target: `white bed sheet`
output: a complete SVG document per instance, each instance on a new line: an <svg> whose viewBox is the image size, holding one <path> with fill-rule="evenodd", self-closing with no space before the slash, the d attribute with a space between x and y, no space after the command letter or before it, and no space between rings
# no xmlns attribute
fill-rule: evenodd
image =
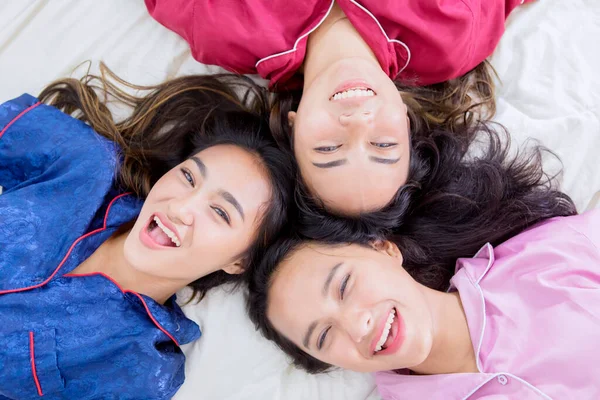
<svg viewBox="0 0 600 400"><path fill-rule="evenodd" d="M600 64L600 2L596 0L541 0L514 12L509 21L507 31L491 60L503 82L498 88L498 114L496 119L508 128L517 144L532 136L559 154L564 164L562 187L572 197L582 212L596 191L600 190L600 79L597 68ZM170 77L196 73L213 73L221 70L217 67L201 65L193 60L184 41L155 22L147 15L142 0L2 0L0 4L0 103L26 92L36 95L49 81L69 75L83 61L92 59L92 71L96 71L100 59L126 80L141 84L158 83ZM310 376L291 367L285 356L256 333L245 315L242 293L216 289L200 304L184 306L185 312L202 326L203 338L184 348L188 359L186 367L187 380L175 398L182 400L203 399L248 400L253 399L294 400L298 399L349 400L378 399L372 379L369 375L341 371L319 376Z"/></svg>

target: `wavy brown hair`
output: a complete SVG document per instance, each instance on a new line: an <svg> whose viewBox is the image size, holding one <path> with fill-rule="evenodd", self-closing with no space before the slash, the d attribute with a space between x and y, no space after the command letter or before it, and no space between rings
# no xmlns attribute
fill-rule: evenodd
<svg viewBox="0 0 600 400"><path fill-rule="evenodd" d="M118 183L123 190L134 192L139 198L145 198L154 184L168 171L198 152L213 146L226 144L238 146L254 155L265 170L270 181L271 195L269 206L262 218L254 242L243 256L247 268L277 235L286 223L291 195L294 169L291 157L277 147L268 129L268 103L266 90L244 77L230 74L188 76L174 79L155 86L138 86L122 80L101 63L99 75L86 74L80 79L69 78L56 81L44 89L39 96L40 101L52 105L90 125L96 132L119 144L122 161L118 174ZM210 288L231 281L242 281L243 276L229 274L218 270L190 284L200 300ZM110 104L130 107L131 115L117 122L110 109ZM131 94L134 90L144 95Z"/></svg>

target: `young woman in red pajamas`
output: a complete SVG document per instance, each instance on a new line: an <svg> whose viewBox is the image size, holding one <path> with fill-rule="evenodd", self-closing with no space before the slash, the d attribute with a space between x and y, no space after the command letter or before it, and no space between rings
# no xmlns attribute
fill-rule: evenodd
<svg viewBox="0 0 600 400"><path fill-rule="evenodd" d="M474 125L471 110L484 103L490 113L494 112L493 83L484 60L492 53L504 31L505 19L515 7L532 0L311 0L297 1L275 0L224 1L194 0L144 0L151 15L162 24L182 36L190 45L193 56L202 63L218 65L230 71L243 74L258 74L269 81L270 88L278 93L272 113L272 129L294 154L301 174L302 198L308 198L320 209L337 215L354 217L392 207L398 200L401 187L411 180L411 151L415 146L414 141L436 128L451 130L468 138Z"/></svg>

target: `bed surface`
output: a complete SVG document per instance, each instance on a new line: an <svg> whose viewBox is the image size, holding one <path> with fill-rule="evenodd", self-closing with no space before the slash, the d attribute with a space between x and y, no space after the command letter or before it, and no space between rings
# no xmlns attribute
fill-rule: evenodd
<svg viewBox="0 0 600 400"><path fill-rule="evenodd" d="M600 188L600 78L598 74L600 62L600 3L596 0L540 0L514 12L508 22L506 33L492 58L492 62L502 81L497 87L498 107L497 120L509 129L515 143L523 143L529 138L535 138L554 151L563 161L562 189L572 196L581 212ZM35 95L52 80L70 75L83 61L92 60L92 71L96 71L101 60L124 79L139 84L153 84L175 76L220 72L220 68L198 64L191 56L186 43L175 34L162 27L148 16L142 0L63 0L59 1L5 0L0 3L0 103L26 92ZM321 376L310 376L291 367L286 357L256 332L245 315L242 292L231 293L224 288L212 291L200 304L184 306L185 313L199 323L203 331L202 339L184 348L188 359L186 370L187 380L175 398L183 400L200 399L355 400L378 399L372 378L368 375L340 371ZM556 169L558 164L550 161L547 168ZM81 76L84 66L73 74Z"/></svg>

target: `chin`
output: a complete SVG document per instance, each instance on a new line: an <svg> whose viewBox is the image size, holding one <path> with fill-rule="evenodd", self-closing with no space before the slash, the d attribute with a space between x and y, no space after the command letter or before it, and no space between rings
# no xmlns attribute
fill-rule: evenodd
<svg viewBox="0 0 600 400"><path fill-rule="evenodd" d="M431 336L432 335L424 334L420 336L421 340L416 343L412 343L410 348L412 353L409 362L405 363L405 365L401 367L397 367L396 369L405 368L413 368L422 364L426 361L430 354L431 353L433 340Z"/></svg>
<svg viewBox="0 0 600 400"><path fill-rule="evenodd" d="M147 252L142 244L135 240L131 232L126 239L124 244L123 255L125 260L132 268L141 272L146 272L144 267L149 265L152 260L148 260L146 256Z"/></svg>

